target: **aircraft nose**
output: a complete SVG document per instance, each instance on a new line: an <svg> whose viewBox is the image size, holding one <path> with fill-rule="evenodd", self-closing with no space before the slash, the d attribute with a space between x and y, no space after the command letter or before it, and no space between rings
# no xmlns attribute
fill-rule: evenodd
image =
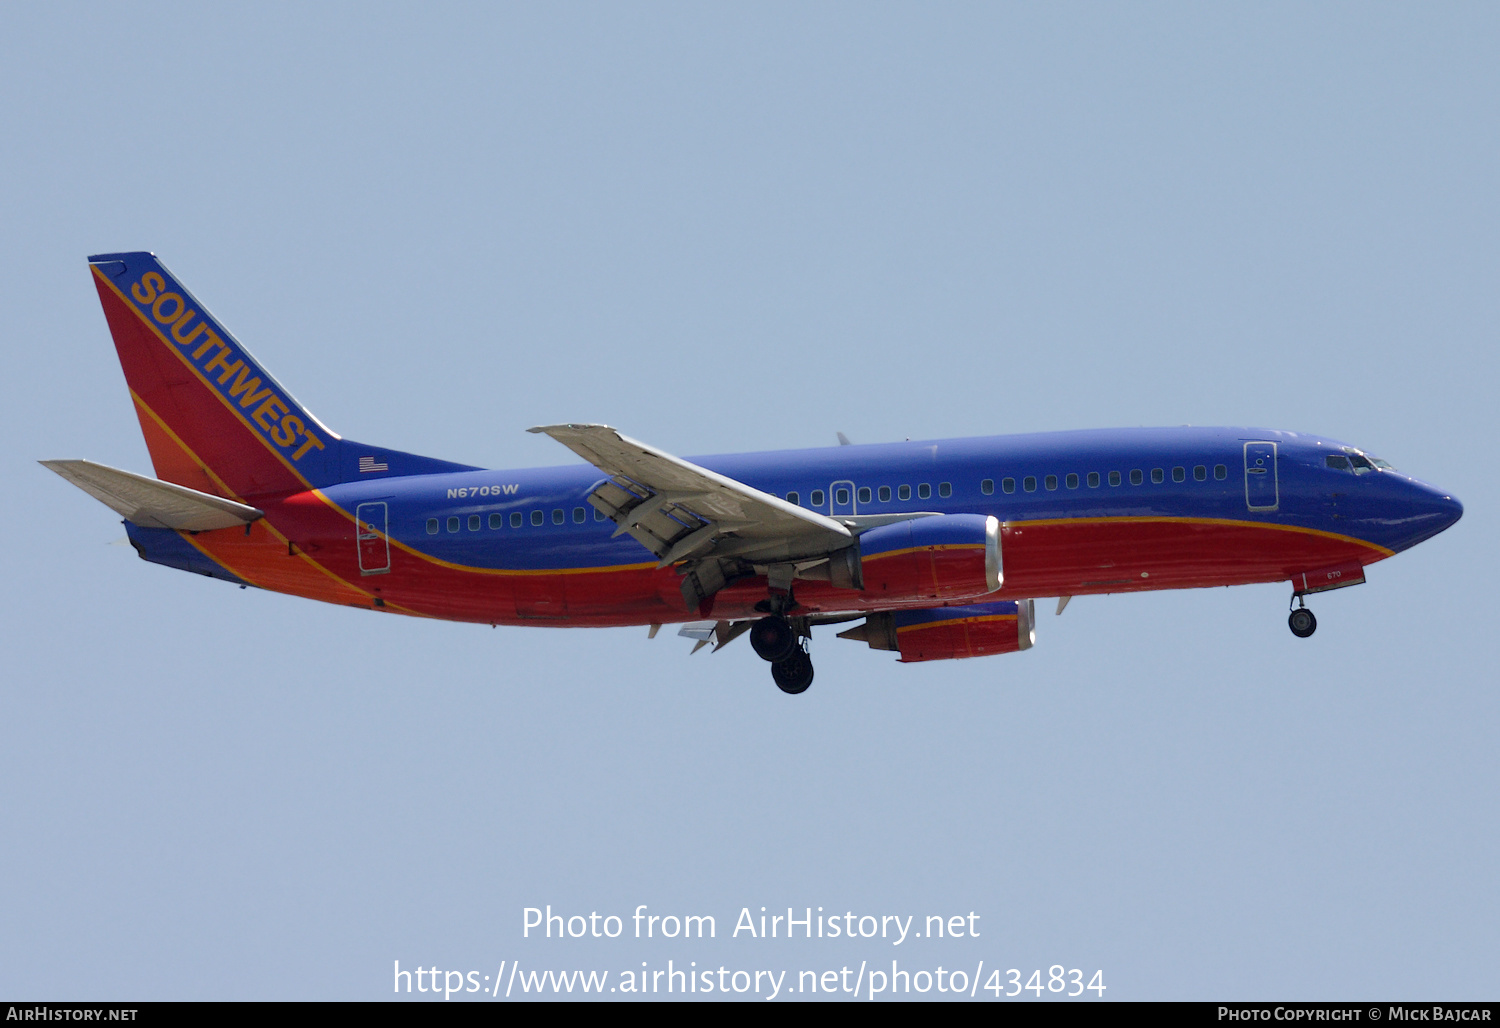
<svg viewBox="0 0 1500 1028"><path fill-rule="evenodd" d="M1456 497L1437 488L1424 484L1418 484L1419 503L1425 513L1430 515L1433 525L1432 534L1443 531L1459 520L1463 514L1463 505Z"/></svg>
<svg viewBox="0 0 1500 1028"><path fill-rule="evenodd" d="M1445 513L1444 529L1455 523L1463 516L1463 505L1457 498L1448 494L1444 494L1436 501Z"/></svg>

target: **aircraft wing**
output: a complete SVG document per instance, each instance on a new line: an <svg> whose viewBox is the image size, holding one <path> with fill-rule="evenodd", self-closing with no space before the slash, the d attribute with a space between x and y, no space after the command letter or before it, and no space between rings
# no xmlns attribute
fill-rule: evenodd
<svg viewBox="0 0 1500 1028"><path fill-rule="evenodd" d="M554 438L609 476L588 497L590 503L620 526L615 534L629 534L657 556L660 567L686 561L684 596L691 607L716 591L739 564L764 568L774 583L827 561L829 554L852 546L856 534L846 525L632 439L605 425L562 424L529 429ZM727 566L722 558L732 558L736 564Z"/></svg>
<svg viewBox="0 0 1500 1028"><path fill-rule="evenodd" d="M108 506L127 520L142 527L194 531L204 531L248 524L264 516L259 509L181 486L83 460L51 460L40 463Z"/></svg>

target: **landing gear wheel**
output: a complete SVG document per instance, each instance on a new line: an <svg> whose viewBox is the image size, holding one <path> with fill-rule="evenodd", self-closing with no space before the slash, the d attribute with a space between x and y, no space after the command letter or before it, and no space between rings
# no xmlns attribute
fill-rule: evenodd
<svg viewBox="0 0 1500 1028"><path fill-rule="evenodd" d="M795 695L805 692L813 682L814 671L811 659L806 653L799 651L787 659L772 664L772 676L777 686L785 693Z"/></svg>
<svg viewBox="0 0 1500 1028"><path fill-rule="evenodd" d="M785 618L778 616L770 616L758 620L751 628L749 634L751 644L756 653L764 660L775 663L790 660L798 647L798 638L792 627Z"/></svg>
<svg viewBox="0 0 1500 1028"><path fill-rule="evenodd" d="M1306 638L1313 635L1317 626L1316 619L1311 611L1305 608L1298 608L1290 613L1288 621L1290 629L1294 635L1300 638Z"/></svg>

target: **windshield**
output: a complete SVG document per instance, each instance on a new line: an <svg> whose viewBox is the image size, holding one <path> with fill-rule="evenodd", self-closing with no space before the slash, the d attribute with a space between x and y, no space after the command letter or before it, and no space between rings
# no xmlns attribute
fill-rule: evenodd
<svg viewBox="0 0 1500 1028"><path fill-rule="evenodd" d="M1343 456L1330 455L1325 458L1326 466L1353 471L1356 475L1378 470L1395 471L1394 467L1384 460L1371 456L1352 447L1342 447Z"/></svg>

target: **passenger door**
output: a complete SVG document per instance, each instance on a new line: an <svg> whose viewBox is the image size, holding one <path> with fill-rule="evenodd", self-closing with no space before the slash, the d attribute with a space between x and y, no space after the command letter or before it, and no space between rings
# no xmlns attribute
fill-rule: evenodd
<svg viewBox="0 0 1500 1028"><path fill-rule="evenodd" d="M1245 487L1247 507L1253 511L1268 511L1277 509L1279 505L1279 490L1277 470L1277 443L1267 441L1252 441L1244 444Z"/></svg>

